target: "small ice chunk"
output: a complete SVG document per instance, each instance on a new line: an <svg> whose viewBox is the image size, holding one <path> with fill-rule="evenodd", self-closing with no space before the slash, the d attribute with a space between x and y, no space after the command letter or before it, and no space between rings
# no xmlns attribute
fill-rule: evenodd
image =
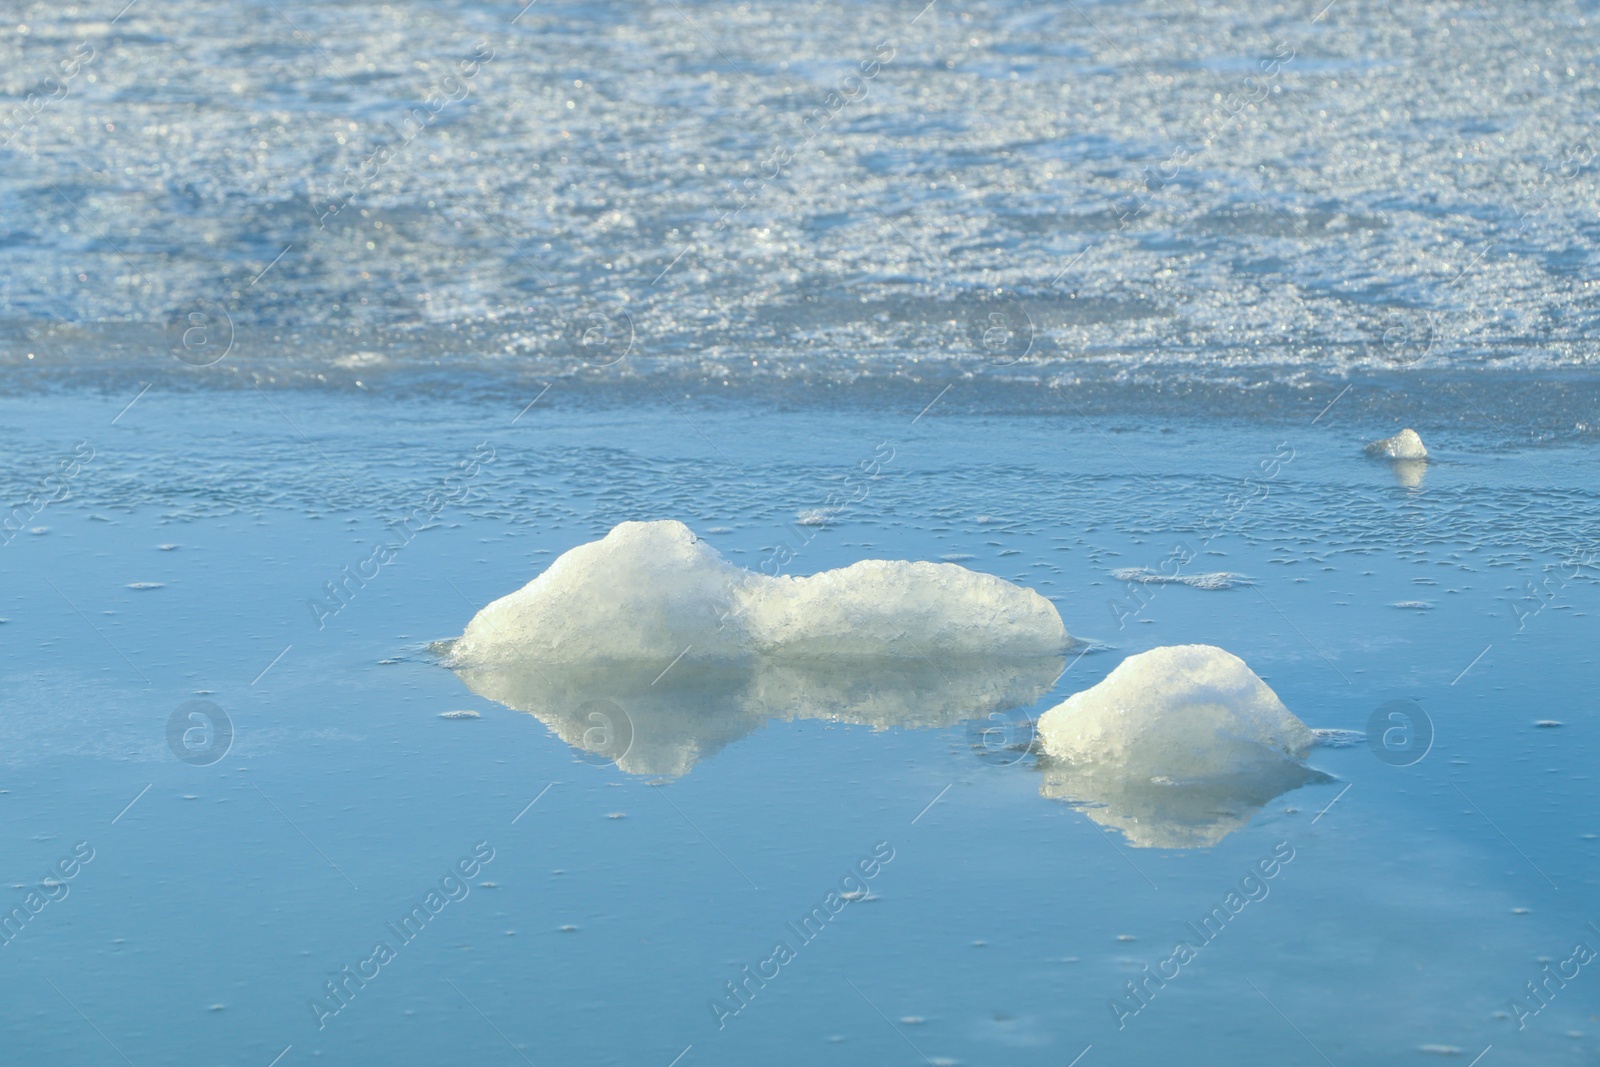
<svg viewBox="0 0 1600 1067"><path fill-rule="evenodd" d="M479 712L472 710L451 710L439 714L439 718L450 720L456 720L477 719L481 717Z"/></svg>
<svg viewBox="0 0 1600 1067"><path fill-rule="evenodd" d="M1302 760L1314 742L1313 733L1241 659L1213 645L1164 646L1128 658L1099 684L1068 699L1039 718L1038 733L1048 756L1082 767L1112 767L1124 774L1187 780L1222 779L1285 760Z"/></svg>
<svg viewBox="0 0 1600 1067"><path fill-rule="evenodd" d="M1100 683L1045 713L1036 725L1043 752L1041 794L1071 802L1095 822L1121 831L1133 847L1191 848L1212 845L1248 822L1257 811L1282 793L1332 779L1300 762L1317 738L1239 658L1209 645L1160 647L1128 658Z"/></svg>
<svg viewBox="0 0 1600 1067"><path fill-rule="evenodd" d="M1250 586L1254 584L1248 577L1230 572L1216 572L1186 575L1180 574L1169 575L1144 567L1114 569L1110 574L1116 580L1150 585L1171 584L1180 584L1203 590L1225 590L1240 586Z"/></svg>
<svg viewBox="0 0 1600 1067"><path fill-rule="evenodd" d="M1402 460L1422 460L1428 458L1428 452L1416 431L1406 427L1394 436L1368 444L1365 450L1368 454L1384 458Z"/></svg>
<svg viewBox="0 0 1600 1067"><path fill-rule="evenodd" d="M1356 746L1367 742L1367 735L1360 731L1341 729L1316 729L1312 731L1314 738L1314 743L1319 746L1336 748Z"/></svg>

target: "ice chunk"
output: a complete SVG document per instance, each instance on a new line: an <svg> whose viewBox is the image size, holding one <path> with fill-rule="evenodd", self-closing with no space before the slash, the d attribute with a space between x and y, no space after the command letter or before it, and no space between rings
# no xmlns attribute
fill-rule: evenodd
<svg viewBox="0 0 1600 1067"><path fill-rule="evenodd" d="M602 540L570 550L521 590L488 605L471 620L461 638L438 648L474 692L536 716L586 757L611 761L630 773L678 776L701 758L774 718L815 718L872 725L943 726L1038 701L1059 676L1070 639L1053 604L1032 590L951 564L871 560L804 578L766 576L731 565L679 522L623 522Z"/></svg>
<svg viewBox="0 0 1600 1067"><path fill-rule="evenodd" d="M861 658L987 655L1034 657L1061 654L1071 641L1054 606L1037 592L951 564L871 560L805 578L764 575L733 566L679 521L622 523L601 540L572 549L526 586L479 611L449 653L454 665L480 665L528 660L540 663L659 662L663 666L681 655L704 661L764 656L790 658Z"/></svg>
<svg viewBox="0 0 1600 1067"><path fill-rule="evenodd" d="M1041 794L1075 802L1091 819L1121 831L1137 847L1197 847L1214 843L1246 822L1257 809L1282 793L1328 777L1301 762L1317 738L1240 658L1211 645L1161 647L1128 658L1099 684L1043 714L1036 729L1043 749Z"/></svg>
<svg viewBox="0 0 1600 1067"><path fill-rule="evenodd" d="M1365 450L1368 454L1384 458L1400 460L1424 460L1428 458L1428 452L1416 430L1405 428L1392 437L1370 443Z"/></svg>
<svg viewBox="0 0 1600 1067"><path fill-rule="evenodd" d="M1048 756L1082 767L1112 768L1122 774L1190 781L1230 778L1264 764L1303 759L1315 740L1310 729L1284 706L1275 693L1239 658L1213 645L1164 646L1127 658L1098 685L1074 695L1039 718L1038 734Z"/></svg>
<svg viewBox="0 0 1600 1067"><path fill-rule="evenodd" d="M997 577L945 563L870 560L803 578L781 577L766 579L746 588L738 618L745 626L753 649L766 656L847 658L963 656L1044 656L1060 654L1071 642L1056 608L1040 594Z"/></svg>
<svg viewBox="0 0 1600 1067"><path fill-rule="evenodd" d="M1180 584L1203 590L1225 590L1240 586L1250 586L1254 584L1248 577L1230 572L1216 572L1187 575L1169 575L1144 567L1114 569L1110 574L1115 580L1154 585L1169 584Z"/></svg>
<svg viewBox="0 0 1600 1067"><path fill-rule="evenodd" d="M521 589L495 601L476 614L449 652L455 664L480 665L527 660L543 663L659 662L658 670L689 647L701 658L733 657L742 652L739 629L725 625L720 617L758 576L730 564L680 522L627 522L615 527L604 539L572 548Z"/></svg>

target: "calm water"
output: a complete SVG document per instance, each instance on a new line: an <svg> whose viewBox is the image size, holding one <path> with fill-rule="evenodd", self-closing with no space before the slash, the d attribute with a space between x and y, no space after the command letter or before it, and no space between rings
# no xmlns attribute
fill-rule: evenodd
<svg viewBox="0 0 1600 1067"><path fill-rule="evenodd" d="M1491 435L1439 434L1420 486L1362 454L1350 426L1116 420L746 409L712 398L604 409L547 396L531 407L279 395L151 393L118 417L128 398L77 396L6 402L2 417L32 478L84 440L95 450L59 501L5 546L7 858L16 900L81 840L95 856L6 948L5 991L19 1007L4 1036L18 1056L106 1057L108 1038L135 1063L268 1062L277 1054L371 1060L542 1058L637 1062L739 1062L779 1041L795 1061L905 1060L1005 1062L1127 1061L1163 1053L1221 1063L1246 1049L1292 1063L1326 1054L1336 1062L1416 1063L1430 1044L1522 1062L1591 1062L1596 1046L1581 974L1519 1033L1507 1002L1584 939L1600 862L1595 836L1593 570L1558 564L1593 529L1595 457L1585 448L1502 448ZM1049 594L1086 650L1029 716L1102 677L1127 654L1162 644L1209 641L1243 656L1312 727L1365 731L1374 712L1397 699L1431 723L1432 748L1318 747L1309 762L1335 779L1277 797L1217 799L1249 820L1209 849L1148 848L1048 793L1033 757L978 738L966 723L916 728L795 707L791 718L737 723L715 714L715 679L684 677L668 703L707 705L640 742L692 750L684 775L631 774L468 688L424 649L567 549L630 517L681 517L733 560L753 567L883 441L895 451L864 497L798 549L796 574L871 557L957 559ZM445 510L320 629L307 605L483 441L495 448L463 500ZM1294 852L1266 888L1134 1015L1109 1008L1223 899L1280 846ZM232 722L232 751L209 766L180 763L167 737L175 711L194 698L214 701ZM1204 539L1200 565L1253 581L1218 590L1117 581L1114 570L1162 566L1175 542ZM882 842L894 857L809 944L788 932ZM408 943L388 931L484 841L495 857ZM723 1028L709 1004L783 940L797 951ZM310 1007L343 967L360 968L384 938L402 946L332 1017ZM1264 457L1293 451L1277 477L1220 527L1213 518ZM222 743L201 733L179 748L201 762ZM629 702L625 680L595 695Z"/></svg>
<svg viewBox="0 0 1600 1067"><path fill-rule="evenodd" d="M93 2L0 11L0 503L0 996L0 1060L152 1065L440 1062L1095 1064L1127 1063L1592 1064L1600 1053L1589 953L1600 950L1596 740L1597 419L1593 5L750 4ZM764 678L763 700L688 665L513 685L448 671L429 648L568 550L630 519L678 518L738 565L805 574L872 558L958 561L1050 596L1079 644L1037 685L906 669ZM1146 648L1198 641L1241 655L1311 727L1342 732L1309 756L1317 777L1181 795L1135 786L1084 797L1034 757L1028 721ZM1368 459L1363 443L1414 425L1434 455L1425 466ZM589 726L597 708L626 726L627 748ZM1181 553L1199 584L1153 584ZM387 543L393 560L349 581Z"/></svg>

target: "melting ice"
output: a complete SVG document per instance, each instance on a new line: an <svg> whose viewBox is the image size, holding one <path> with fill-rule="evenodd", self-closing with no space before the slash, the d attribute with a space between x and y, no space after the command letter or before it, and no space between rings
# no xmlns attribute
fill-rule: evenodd
<svg viewBox="0 0 1600 1067"><path fill-rule="evenodd" d="M762 575L730 564L679 521L623 522L602 540L571 549L525 587L484 607L448 649L448 662L475 692L538 717L568 743L638 774L683 775L698 760L773 718L815 718L872 725L944 726L1040 700L1060 674L1070 638L1053 604L1032 590L951 564L871 560L804 578Z"/></svg>
<svg viewBox="0 0 1600 1067"><path fill-rule="evenodd" d="M1245 823L1260 807L1282 793L1327 777L1302 763L1316 736L1240 658L1212 645L1160 647L1128 658L1097 685L1074 695L1039 718L1038 733L1043 749L1043 795L1074 801L1093 820L1121 830L1133 845L1144 847L1195 847L1212 844Z"/></svg>

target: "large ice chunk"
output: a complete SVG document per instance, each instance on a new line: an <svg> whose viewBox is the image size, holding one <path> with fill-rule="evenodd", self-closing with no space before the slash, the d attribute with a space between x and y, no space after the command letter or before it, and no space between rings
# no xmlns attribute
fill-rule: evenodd
<svg viewBox="0 0 1600 1067"><path fill-rule="evenodd" d="M682 654L696 660L749 658L929 658L939 656L1048 656L1060 654L1071 642L1055 606L1034 591L951 564L871 560L804 578L766 576L731 565L679 521L623 522L601 540L572 549L526 586L479 611L449 653L454 664L474 666L527 660L540 663L667 662Z"/></svg>
<svg viewBox="0 0 1600 1067"><path fill-rule="evenodd" d="M1054 606L1040 594L997 577L945 563L870 560L807 577L781 577L765 579L746 587L740 620L747 628L754 650L766 656L793 658L979 656L1041 656L1060 654L1071 641Z"/></svg>
<svg viewBox="0 0 1600 1067"><path fill-rule="evenodd" d="M1074 695L1039 718L1038 733L1046 755L1082 768L1113 769L1121 775L1187 781L1232 778L1263 766L1304 758L1314 741L1311 730L1285 707L1274 692L1239 658L1213 645L1165 646L1129 657L1097 685Z"/></svg>
<svg viewBox="0 0 1600 1067"><path fill-rule="evenodd" d="M815 718L874 726L943 726L1038 701L1061 673L1070 639L1052 603L1031 590L950 564L869 560L806 578L771 577L732 566L679 522L624 522L602 540L570 550L525 587L488 605L472 619L462 637L439 649L473 691L539 718L585 758L613 762L630 774L681 775L702 758L775 718Z"/></svg>

